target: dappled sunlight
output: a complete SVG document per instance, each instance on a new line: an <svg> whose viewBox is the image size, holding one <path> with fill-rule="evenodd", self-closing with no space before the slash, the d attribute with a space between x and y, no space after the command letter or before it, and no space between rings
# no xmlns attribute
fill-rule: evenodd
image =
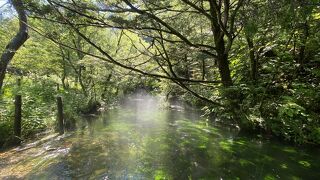
<svg viewBox="0 0 320 180"><path fill-rule="evenodd" d="M57 161L57 157L65 155L69 152L69 148L67 145L61 146L61 140L67 135L60 136L53 134L32 143L25 144L21 146L0 154L0 178L22 178L26 176L30 173L35 170L41 171L44 167L48 166L56 161ZM59 147L55 146L59 144Z"/></svg>
<svg viewBox="0 0 320 180"><path fill-rule="evenodd" d="M266 141L239 136L236 131L227 127L215 126L200 118L198 112L161 109L157 98L138 94L126 99L121 107L106 112L97 117L83 121L86 125L73 133L62 136L53 135L48 137L40 142L27 145L0 154L1 160L1 178L7 177L37 179L42 178L63 178L88 179L92 178L111 179L209 179L220 177L222 179L269 179L293 177L298 178L306 177L312 179L319 176L319 156L314 155L320 152L310 151L280 144L276 142Z"/></svg>
<svg viewBox="0 0 320 180"><path fill-rule="evenodd" d="M0 179L167 179L171 180L214 179L320 179L320 38L319 23L320 17L319 0L253 0L84 0L0 0Z"/></svg>

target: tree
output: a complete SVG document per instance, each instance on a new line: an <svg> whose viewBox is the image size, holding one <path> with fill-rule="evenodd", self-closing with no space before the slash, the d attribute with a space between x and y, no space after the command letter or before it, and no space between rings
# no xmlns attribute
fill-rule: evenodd
<svg viewBox="0 0 320 180"><path fill-rule="evenodd" d="M25 13L23 2L20 0L12 0L12 4L16 11L18 15L19 19L19 28L18 32L13 39L9 42L5 48L5 49L1 56L0 63L0 91L1 91L7 68L9 64L16 52L24 43L28 38L28 33L27 18L26 11Z"/></svg>
<svg viewBox="0 0 320 180"><path fill-rule="evenodd" d="M181 2L177 1L153 2L138 1L132 2L125 0L115 4L113 1L97 4L90 2L85 3L78 1L66 2L62 1L50 0L49 3L56 15L51 21L70 26L74 31L80 37L104 56L100 58L123 68L152 77L169 79L180 86L187 91L204 100L219 105L219 104L198 93L190 87L189 83L213 83L217 84L221 83L226 87L232 86L231 72L229 66L229 55L234 40L239 33L241 24L235 23L239 9L243 6L244 0L241 0L232 2L227 0L218 2L214 1L204 1L198 2L185 0ZM87 26L98 28L112 28L117 31L121 30L125 32L136 33L140 38L138 41L149 44L152 48L144 48L136 49L144 56L152 58L153 62L157 64L161 74L147 72L137 66L132 66L132 63L120 62L115 59L110 53L100 46L81 30ZM202 80L187 78L174 71L181 68L175 68L178 64L174 63L170 53L166 49L167 44L172 44L169 46L179 46L188 51L193 51L207 56L206 60L213 60L217 66L212 66L218 69L221 80L209 80L204 79L205 74L211 74L206 72L206 63L203 59L199 59L202 63L202 71L203 75ZM82 21L74 21L70 15L75 13ZM187 26L185 17L194 17L194 20L190 21ZM193 28L196 26L203 29L200 33ZM136 48L137 41L131 43L133 47ZM188 59L188 55L178 60ZM217 77L206 77L213 79ZM80 52L89 55L87 52Z"/></svg>

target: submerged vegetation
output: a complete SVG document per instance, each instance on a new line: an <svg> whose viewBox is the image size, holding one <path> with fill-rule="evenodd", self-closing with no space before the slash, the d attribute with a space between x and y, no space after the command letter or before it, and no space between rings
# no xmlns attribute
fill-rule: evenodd
<svg viewBox="0 0 320 180"><path fill-rule="evenodd" d="M212 122L207 122L200 118L198 113L194 111L187 111L159 109L154 97L140 96L125 100L120 108L115 108L101 114L101 116L88 119L89 127L72 133L67 133L64 137L55 135L31 144L24 147L14 149L0 155L0 178L47 179L158 179L276 179L316 179L320 176L319 167L319 149L294 147L282 142L272 141L266 141L260 138L239 135L235 129L222 126L212 126ZM5 159L6 163L1 163L1 159ZM15 154L18 150L19 155Z"/></svg>
<svg viewBox="0 0 320 180"><path fill-rule="evenodd" d="M14 99L15 95L22 95L22 139L26 139L40 132L57 129L56 116L56 96L62 96L65 124L67 129L73 129L80 116L96 113L98 109L107 109L121 101L126 95L141 91L165 97L166 101L172 103L180 101L202 108L203 115L211 120L236 126L245 132L277 137L296 144L320 145L320 10L318 1L282 0L210 0L206 1L180 0L143 1L139 0L112 0L104 1L96 0L76 1L50 0L45 1L35 0L13 0L9 2L0 0L0 49L2 54L0 65L0 146L9 146L14 133L13 123L15 115ZM221 141L220 144L224 150L231 150L227 142ZM191 127L191 132L206 130L198 127ZM164 172L158 171L159 177Z"/></svg>

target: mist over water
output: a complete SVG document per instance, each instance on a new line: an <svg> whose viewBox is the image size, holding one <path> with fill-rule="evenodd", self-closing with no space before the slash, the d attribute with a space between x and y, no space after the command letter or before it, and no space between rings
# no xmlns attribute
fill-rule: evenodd
<svg viewBox="0 0 320 180"><path fill-rule="evenodd" d="M143 120L148 120L148 118L152 117L152 114L157 113L160 109L160 98L149 95L144 92L140 92L127 97L122 103L122 105L125 109L130 110L132 110L134 114L134 120L138 120L136 121Z"/></svg>
<svg viewBox="0 0 320 180"><path fill-rule="evenodd" d="M238 178L245 179L315 179L320 176L319 172L320 164L319 150L312 150L285 145L275 142L263 140L256 138L239 136L235 130L229 128L214 126L200 117L200 112L184 109L182 103L176 103L169 109L163 108L161 98L152 96L142 91L122 99L120 107L109 110L96 117L86 117L80 129L63 136L54 136L28 149L18 151L14 150L0 155L0 178L49 179L234 179Z"/></svg>

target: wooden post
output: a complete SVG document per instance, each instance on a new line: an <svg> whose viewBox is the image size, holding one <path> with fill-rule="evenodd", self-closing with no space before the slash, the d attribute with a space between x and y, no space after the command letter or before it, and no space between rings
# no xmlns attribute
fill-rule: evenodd
<svg viewBox="0 0 320 180"><path fill-rule="evenodd" d="M17 89L18 91L16 92L14 105L15 105L14 123L14 127L13 125L14 131L14 142L17 146L18 145L21 143L21 130L22 112L22 96L20 94L21 80L19 77L17 80Z"/></svg>
<svg viewBox="0 0 320 180"><path fill-rule="evenodd" d="M58 121L58 128L59 134L62 134L60 135L64 134L64 124L63 109L62 99L59 95L57 98L57 105L58 113L57 117Z"/></svg>
<svg viewBox="0 0 320 180"><path fill-rule="evenodd" d="M22 99L21 95L16 95L15 98L15 111L14 128L14 135L20 140L16 143L20 144L21 140L21 127L22 111Z"/></svg>
<svg viewBox="0 0 320 180"><path fill-rule="evenodd" d="M21 79L19 77L17 80L17 86L20 87L21 85Z"/></svg>

